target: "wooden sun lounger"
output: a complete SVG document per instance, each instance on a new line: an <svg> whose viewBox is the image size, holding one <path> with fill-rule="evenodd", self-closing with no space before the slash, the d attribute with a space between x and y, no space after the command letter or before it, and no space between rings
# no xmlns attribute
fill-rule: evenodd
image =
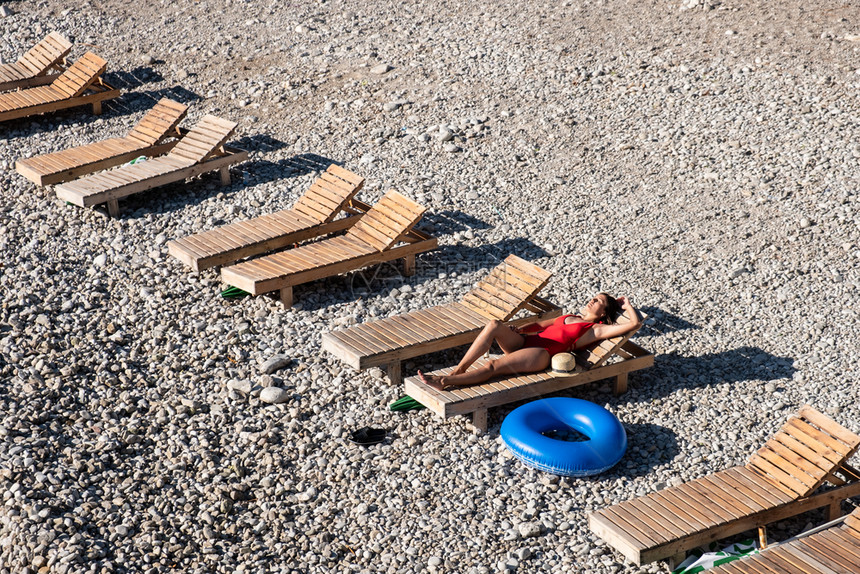
<svg viewBox="0 0 860 574"><path fill-rule="evenodd" d="M0 93L0 122L85 105L92 105L94 114L101 114L101 102L120 96L120 92L103 81L101 77L106 68L106 61L90 52L88 52L48 85L38 86L20 90Z"/></svg>
<svg viewBox="0 0 860 574"><path fill-rule="evenodd" d="M392 384L401 384L401 360L470 343L490 320L510 321L512 325L524 325L541 319L559 317L562 309L535 295L550 281L551 273L514 255L510 255L460 301L358 325L347 329L322 334L322 347L357 370L385 364ZM530 311L528 315L511 321L520 310Z"/></svg>
<svg viewBox="0 0 860 574"><path fill-rule="evenodd" d="M707 543L758 528L761 547L766 547L766 525L816 508L827 507L832 520L839 517L841 500L860 495L860 474L846 463L860 446L860 437L809 406L804 406L747 463L594 512L589 515L589 525L592 531L634 563L642 564L662 559L683 560L685 552Z"/></svg>
<svg viewBox="0 0 860 574"><path fill-rule="evenodd" d="M349 228L344 235L326 239L222 268L221 275L224 282L255 295L280 290L280 298L286 309L293 305L293 286L384 262L404 259L403 274L408 277L414 273L415 254L437 248L437 239L413 229L426 209L391 189Z"/></svg>
<svg viewBox="0 0 860 574"><path fill-rule="evenodd" d="M206 114L187 134L183 132L180 141L165 155L131 165L124 165L115 169L94 174L55 186L58 198L86 208L107 202L109 216L117 216L119 211L118 199L212 171L220 170L222 186L230 183L229 167L248 158L248 151L224 147L225 142L236 128L237 123Z"/></svg>
<svg viewBox="0 0 860 574"><path fill-rule="evenodd" d="M51 83L59 74L61 70L61 64L72 48L72 44L67 39L57 32L51 32L13 63L0 65L0 91L20 89ZM53 71L57 72L49 75Z"/></svg>
<svg viewBox="0 0 860 574"><path fill-rule="evenodd" d="M860 572L860 507L844 518L842 524L763 549L760 553L751 555L709 570L709 574L848 574Z"/></svg>
<svg viewBox="0 0 860 574"><path fill-rule="evenodd" d="M353 208L354 195L363 187L364 178L333 164L308 189L292 208L223 226L211 230L168 242L168 252L196 271L232 263L248 257L276 250L312 238L344 230L355 222L356 218L346 217L334 220L341 211L356 213L363 210Z"/></svg>
<svg viewBox="0 0 860 574"><path fill-rule="evenodd" d="M186 114L187 106L164 97L151 109L125 137L109 139L52 153L19 160L16 163L16 171L29 180L40 186L45 186L71 180L84 175L116 166L140 156L154 156L166 153L175 145L176 141L161 143L167 138L180 136L176 126Z"/></svg>
<svg viewBox="0 0 860 574"><path fill-rule="evenodd" d="M654 355L628 340L636 331L632 331L622 336L601 341L596 346L574 352L578 364L574 371L567 373L556 372L550 369L537 373L496 378L485 383L440 391L424 383L416 376L405 378L405 394L413 398L443 418L472 413L472 425L484 432L487 428L487 409L530 398L547 395L562 390L600 380L613 379L613 392L617 395L626 392L628 373L654 365ZM446 375L453 371L452 367L430 372L435 375ZM629 321L627 315L617 318L618 323ZM478 367L488 360L481 358L473 367ZM618 358L617 362L606 364L614 357Z"/></svg>

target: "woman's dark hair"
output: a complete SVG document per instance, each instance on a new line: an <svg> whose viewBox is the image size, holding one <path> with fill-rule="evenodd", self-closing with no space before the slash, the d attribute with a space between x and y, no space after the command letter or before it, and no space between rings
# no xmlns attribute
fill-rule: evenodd
<svg viewBox="0 0 860 574"><path fill-rule="evenodd" d="M615 298L605 292L598 294L606 297L607 303L604 316L601 320L601 323L611 324L615 324L615 317L621 313L621 307Z"/></svg>

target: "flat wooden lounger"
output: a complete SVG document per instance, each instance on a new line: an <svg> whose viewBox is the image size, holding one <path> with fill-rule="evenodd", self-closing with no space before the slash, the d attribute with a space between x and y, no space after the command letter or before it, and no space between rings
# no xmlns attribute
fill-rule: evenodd
<svg viewBox="0 0 860 574"><path fill-rule="evenodd" d="M686 551L707 543L758 528L761 547L766 546L766 525L816 508L827 507L832 520L839 517L841 500L860 495L860 473L846 463L860 446L860 437L809 406L804 406L743 466L739 466L600 510L589 515L589 525L592 531L634 563L641 564L663 559L682 560Z"/></svg>
<svg viewBox="0 0 860 574"><path fill-rule="evenodd" d="M206 114L191 131L183 134L179 142L165 155L131 165L124 165L115 169L90 175L56 186L55 190L59 198L79 206L86 207L107 203L109 216L117 216L119 211L118 199L215 170L220 170L222 185L230 184L229 167L247 159L248 152L223 146L236 128L237 123Z"/></svg>
<svg viewBox="0 0 860 574"><path fill-rule="evenodd" d="M293 305L293 286L388 261L404 259L404 275L408 276L414 274L415 254L433 249L437 246L437 240L413 229L426 209L391 189L349 228L344 235L326 239L222 268L221 275L224 282L255 295L280 290L280 298L286 309Z"/></svg>
<svg viewBox="0 0 860 574"><path fill-rule="evenodd" d="M843 524L763 549L760 553L751 555L709 570L709 574L848 574L860 572L860 507L844 518Z"/></svg>
<svg viewBox="0 0 860 574"><path fill-rule="evenodd" d="M45 186L71 180L86 174L113 167L142 155L149 156L160 155L169 151L176 144L175 140L167 143L161 143L167 138L180 136L176 126L184 118L188 106L163 97L125 137L109 139L48 154L17 160L16 171L29 180L40 186Z"/></svg>
<svg viewBox="0 0 860 574"><path fill-rule="evenodd" d="M51 83L59 74L61 70L61 64L72 48L72 44L67 39L57 32L51 32L13 63L0 65L0 91L14 90ZM52 71L57 73L48 75Z"/></svg>
<svg viewBox="0 0 860 574"><path fill-rule="evenodd" d="M510 255L460 301L358 325L347 329L323 334L322 347L357 370L386 364L391 384L401 384L401 360L470 343L490 320L510 321L521 309L529 311L528 315L511 321L511 325L522 325L546 318L553 318L561 315L561 309L536 295L549 281L551 273L514 255Z"/></svg>
<svg viewBox="0 0 860 574"><path fill-rule="evenodd" d="M10 92L0 93L0 122L89 104L93 105L93 113L97 115L101 113L101 103L106 100L118 97L121 92L105 83L101 78L106 68L106 61L90 52L89 51L48 85L38 86Z"/></svg>
<svg viewBox="0 0 860 574"><path fill-rule="evenodd" d="M444 418L471 413L473 425L482 431L487 429L487 409L526 399L546 395L579 385L606 379L613 379L613 392L617 395L626 392L628 373L653 366L654 355L628 340L636 331L632 331L620 337L604 340L592 348L584 349L574 352L578 364L574 371L567 373L556 372L550 369L537 373L496 378L482 384L453 388L442 392L424 383L416 376L405 378L405 393ZM451 373L455 367L450 367L430 372L435 375L445 375ZM619 324L630 320L625 314L616 320ZM481 366L488 359L480 359L473 367ZM613 356L620 360L607 364Z"/></svg>
<svg viewBox="0 0 860 574"><path fill-rule="evenodd" d="M245 258L286 247L298 242L343 230L352 225L357 219L346 217L334 220L341 211L347 210L353 213L359 211L350 206L356 194L364 185L364 178L333 164L308 189L292 208L223 226L211 230L168 242L168 252L196 271L232 263Z"/></svg>

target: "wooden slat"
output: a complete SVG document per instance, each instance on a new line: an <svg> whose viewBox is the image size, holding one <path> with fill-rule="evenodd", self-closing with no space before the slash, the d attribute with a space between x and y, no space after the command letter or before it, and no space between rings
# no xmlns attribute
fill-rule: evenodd
<svg viewBox="0 0 860 574"><path fill-rule="evenodd" d="M636 517L632 516L626 510L624 503L621 504L603 509L597 513L613 524L619 527L621 531L632 537L638 544L644 547L657 546L667 540L645 524Z"/></svg>
<svg viewBox="0 0 860 574"><path fill-rule="evenodd" d="M806 572L818 574L840 574L835 568L839 568L838 564L830 559L827 555L822 555L817 548L811 548L807 546L807 542L803 540L796 540L781 546L777 549L770 550L769 553L777 551L791 557L789 558Z"/></svg>
<svg viewBox="0 0 860 574"><path fill-rule="evenodd" d="M87 52L56 79L52 82L51 86L62 91L68 97L75 97L80 95L106 71L107 62L91 52Z"/></svg>
<svg viewBox="0 0 860 574"><path fill-rule="evenodd" d="M850 431L823 414L808 405L804 405L799 412L799 416L809 422L818 427L823 431L838 439L847 445L851 449L856 449L860 443L860 436Z"/></svg>
<svg viewBox="0 0 860 574"><path fill-rule="evenodd" d="M199 162L204 160L216 152L227 140L232 134L238 123L221 119L211 115L205 115L191 131L184 135L168 155L178 156Z"/></svg>
<svg viewBox="0 0 860 574"><path fill-rule="evenodd" d="M847 445L828 434L800 419L791 420L786 431L787 432L800 440L804 437L808 436L843 457L851 455L856 450L856 446ZM813 444L803 441L808 446L813 447Z"/></svg>
<svg viewBox="0 0 860 574"><path fill-rule="evenodd" d="M424 213L425 208L415 203L393 190L390 190L347 232L347 236L355 238L368 244L379 251L384 251L391 248L396 242L398 238L402 236L413 227ZM379 212L387 208L395 208L402 213L408 216L408 222L397 226L392 225L385 234L371 224L371 222L376 223L381 220L376 219Z"/></svg>

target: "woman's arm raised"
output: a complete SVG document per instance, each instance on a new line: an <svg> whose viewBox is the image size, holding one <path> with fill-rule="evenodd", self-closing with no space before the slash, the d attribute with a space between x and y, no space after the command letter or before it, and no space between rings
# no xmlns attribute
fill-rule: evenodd
<svg viewBox="0 0 860 574"><path fill-rule="evenodd" d="M627 297L618 297L616 300L620 303L624 312L630 319L628 323L611 325L605 324L596 324L575 342L574 349L582 348L590 345L597 341L617 337L638 329L641 324L639 316Z"/></svg>

